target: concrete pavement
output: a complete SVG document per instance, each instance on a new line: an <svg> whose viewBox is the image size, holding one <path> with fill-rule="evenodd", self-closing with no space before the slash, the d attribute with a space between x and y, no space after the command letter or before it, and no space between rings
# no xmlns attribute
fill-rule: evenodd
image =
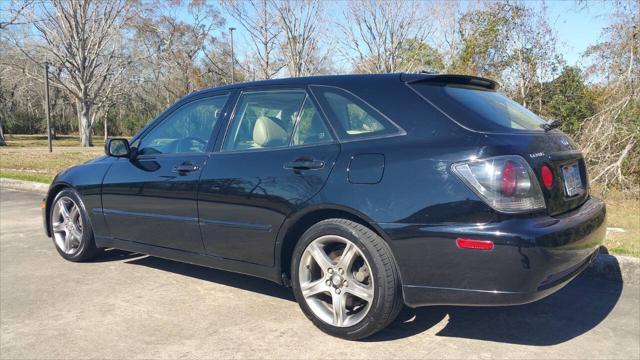
<svg viewBox="0 0 640 360"><path fill-rule="evenodd" d="M558 293L533 304L511 307L482 308L438 307L404 310L399 319L383 332L363 342L349 342L330 337L317 330L301 313L289 290L264 280L171 261L113 250L91 263L75 264L62 260L42 230L38 195L0 189L0 358L175 358L179 357L290 358L547 358L640 358L640 288L635 285L580 277Z"/></svg>

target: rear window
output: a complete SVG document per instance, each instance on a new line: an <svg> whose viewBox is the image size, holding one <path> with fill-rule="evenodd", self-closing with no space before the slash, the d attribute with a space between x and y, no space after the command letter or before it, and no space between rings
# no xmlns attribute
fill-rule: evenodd
<svg viewBox="0 0 640 360"><path fill-rule="evenodd" d="M521 105L496 91L455 85L419 84L410 85L417 91L461 125L477 131L490 132L521 131L543 131L541 125L545 123L541 118Z"/></svg>

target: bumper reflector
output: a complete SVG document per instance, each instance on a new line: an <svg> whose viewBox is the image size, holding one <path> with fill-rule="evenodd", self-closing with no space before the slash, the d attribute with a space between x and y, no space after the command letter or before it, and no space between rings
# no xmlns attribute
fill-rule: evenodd
<svg viewBox="0 0 640 360"><path fill-rule="evenodd" d="M491 250L495 247L492 241L484 240L480 240L461 238L457 238L456 241L458 248L463 249L486 250Z"/></svg>

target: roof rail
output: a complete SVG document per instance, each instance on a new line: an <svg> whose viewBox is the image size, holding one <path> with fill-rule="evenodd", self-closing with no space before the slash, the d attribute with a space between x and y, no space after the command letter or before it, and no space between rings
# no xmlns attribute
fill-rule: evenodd
<svg viewBox="0 0 640 360"><path fill-rule="evenodd" d="M452 84L471 85L486 88L492 90L496 90L499 88L499 84L495 81L480 77L464 75L450 74L437 74L415 73L401 73L401 81L409 83L423 83L427 82L431 83Z"/></svg>

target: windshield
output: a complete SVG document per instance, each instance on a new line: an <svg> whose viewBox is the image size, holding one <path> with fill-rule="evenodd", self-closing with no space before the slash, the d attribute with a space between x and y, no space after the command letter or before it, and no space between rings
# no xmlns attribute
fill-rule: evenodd
<svg viewBox="0 0 640 360"><path fill-rule="evenodd" d="M422 84L412 84L417 91L455 120L464 126L477 131L489 132L522 131L543 131L541 125L545 123L541 118L518 103L495 91L476 88L452 85Z"/></svg>

